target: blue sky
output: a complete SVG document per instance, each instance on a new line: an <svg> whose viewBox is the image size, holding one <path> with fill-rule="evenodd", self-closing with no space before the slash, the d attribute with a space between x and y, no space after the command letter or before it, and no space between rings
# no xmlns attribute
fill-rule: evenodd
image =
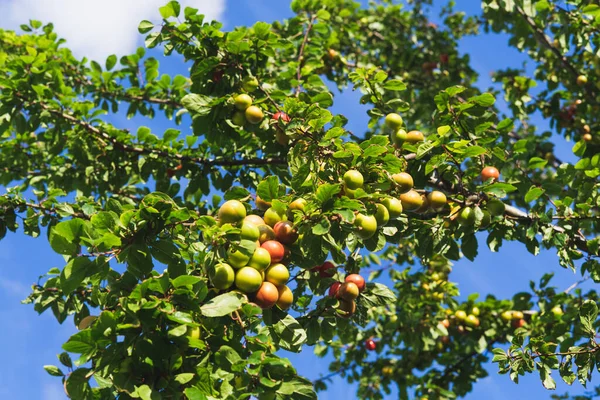
<svg viewBox="0 0 600 400"><path fill-rule="evenodd" d="M20 234L10 234L0 242L0 320L4 328L0 330L0 342L5 345L0 362L0 398L16 398L26 400L61 400L66 398L59 379L51 377L41 368L46 364L56 364L61 345L75 330L70 320L59 326L50 314L37 316L30 306L19 304L29 293L29 286L51 267L63 267L63 258L51 251L43 232L41 238L35 239ZM79 56L92 56L100 60L115 52L120 55L133 51L141 39L136 32L137 22L142 19L159 20L158 8L164 0L109 0L86 2L78 0L0 0L0 28L13 28L31 18L54 21L60 34L68 39ZM499 253L492 253L482 245L476 262L462 261L457 263L450 278L459 283L462 299L475 292L506 298L519 291L527 291L530 280L537 281L544 272L555 271L554 285L564 290L580 277L560 267L553 251L545 251L535 258L520 243L506 243ZM224 22L226 29L239 25L250 25L259 20L272 21L290 16L289 1L255 0L251 2L239 0L186 0L181 3L199 8L209 15ZM466 39L461 42L460 50L471 54L472 64L480 74L480 88L491 86L490 72L501 68L520 66L526 58L516 50L507 47L507 37L500 35L484 35ZM497 400L511 398L548 399L551 393L542 388L539 378L535 375L523 378L519 386L511 383L507 376L497 376L495 365L489 365L491 376L480 381L467 399ZM335 112L351 116L349 129L359 133L366 128L366 108L358 104L358 94L349 92L336 96ZM316 378L327 372L327 362L314 357L311 348L306 348L302 354L290 356L300 373L309 378ZM355 398L355 388L340 379L333 381L328 392L319 394L321 399ZM120 127L136 129L139 124L146 124L159 133L168 126L168 121L117 118ZM164 71L186 74L180 57L163 58L159 52L152 54L159 59ZM471 14L479 12L481 3L477 0L460 0L458 7ZM562 160L572 160L571 144L558 140L557 153ZM571 393L582 393L581 386L574 383ZM559 382L557 393L564 393L568 387Z"/></svg>

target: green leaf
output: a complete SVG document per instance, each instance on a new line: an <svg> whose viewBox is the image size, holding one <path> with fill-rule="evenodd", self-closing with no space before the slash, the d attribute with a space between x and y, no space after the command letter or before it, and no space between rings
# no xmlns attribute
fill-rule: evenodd
<svg viewBox="0 0 600 400"><path fill-rule="evenodd" d="M60 284L62 289L65 294L69 294L79 287L82 282L88 275L88 273L93 272L94 263L85 257L77 257L69 262L64 268L61 273L60 280Z"/></svg>
<svg viewBox="0 0 600 400"><path fill-rule="evenodd" d="M316 191L315 194L316 199L322 204L326 203L328 201L333 198L333 196L340 192L341 189L339 184L332 184L326 183L319 186Z"/></svg>
<svg viewBox="0 0 600 400"><path fill-rule="evenodd" d="M270 202L275 199L279 198L280 193L279 188L279 179L275 176L269 176L260 183L257 188L257 194L261 199L265 201Z"/></svg>
<svg viewBox="0 0 600 400"><path fill-rule="evenodd" d="M183 275L176 278L172 281L172 285L176 288L184 286L193 285L201 281L203 279L201 278L196 276L184 275Z"/></svg>
<svg viewBox="0 0 600 400"><path fill-rule="evenodd" d="M531 186L524 198L525 202L529 203L536 200L545 193L544 189L540 188L536 186Z"/></svg>
<svg viewBox="0 0 600 400"><path fill-rule="evenodd" d="M469 101L483 107L488 107L492 106L495 102L495 99L493 95L489 93L485 93L480 95L476 96L470 98Z"/></svg>
<svg viewBox="0 0 600 400"><path fill-rule="evenodd" d="M230 314L232 312L237 310L248 301L246 296L237 292L229 292L220 295L212 299L204 305L200 307L200 311L204 316L211 317L219 317Z"/></svg>
<svg viewBox="0 0 600 400"><path fill-rule="evenodd" d="M64 374L57 366L51 365L45 365L43 368L52 376L64 376Z"/></svg>
<svg viewBox="0 0 600 400"><path fill-rule="evenodd" d="M532 157L529 161L528 165L530 169L539 169L543 168L547 165L548 161L544 159L537 157Z"/></svg>
<svg viewBox="0 0 600 400"><path fill-rule="evenodd" d="M211 111L212 103L211 105L213 99L211 97L198 94L191 93L183 97L181 101L182 105L193 115L202 116L208 115Z"/></svg>
<svg viewBox="0 0 600 400"><path fill-rule="evenodd" d="M184 393L185 395L188 400L207 400L207 396L199 389L195 387L185 388Z"/></svg>
<svg viewBox="0 0 600 400"><path fill-rule="evenodd" d="M394 91L401 91L406 90L407 86L401 80L393 79L385 82L383 86L384 89Z"/></svg>
<svg viewBox="0 0 600 400"><path fill-rule="evenodd" d="M159 11L162 17L162 18L167 19L171 17L176 18L179 16L180 10L180 6L178 2L176 1L171 1L167 4L159 8Z"/></svg>
<svg viewBox="0 0 600 400"><path fill-rule="evenodd" d="M275 343L280 347L286 350L296 352L300 352L302 345L307 341L307 335L304 329L295 318L288 314L271 327L271 330L276 338Z"/></svg>
<svg viewBox="0 0 600 400"><path fill-rule="evenodd" d="M145 20L144 20L139 23L138 28L139 33L144 34L150 31L154 28L154 24L152 22Z"/></svg>
<svg viewBox="0 0 600 400"><path fill-rule="evenodd" d="M105 67L106 65L106 70L109 71L116 65L117 59L116 55L109 55L106 61Z"/></svg>
<svg viewBox="0 0 600 400"><path fill-rule="evenodd" d="M597 334L593 326L598 316L598 307L595 301L591 300L586 300L582 305L579 312L580 316L580 320L583 330L589 337L593 337Z"/></svg>

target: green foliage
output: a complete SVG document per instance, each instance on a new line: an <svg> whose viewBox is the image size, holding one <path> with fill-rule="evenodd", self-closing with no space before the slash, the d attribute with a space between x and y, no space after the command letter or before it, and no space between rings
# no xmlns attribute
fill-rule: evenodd
<svg viewBox="0 0 600 400"><path fill-rule="evenodd" d="M0 199L0 237L19 230L35 238L45 231L51 247L66 263L42 276L27 300L39 314L50 310L61 324L71 315L79 331L64 343L59 366L46 365L47 372L64 380L66 393L73 399L201 399L218 398L313 399L336 374L358 384L357 398L379 399L396 384L401 397L456 398L469 392L492 354L500 372L515 380L526 373L537 372L545 388L554 389L554 370L567 383L589 381L598 356L597 292L556 291L547 274L527 292L505 300L474 295L459 303L457 285L451 281L451 262L464 257L475 261L486 230L488 248L497 252L505 241L519 241L534 255L543 248L556 250L560 264L600 282L600 144L597 119L600 94L595 75L582 85L578 75L593 70L598 58L588 45L598 28L598 8L590 3L567 9L551 1L483 1L484 18L466 17L446 5L441 28L430 23L424 10L429 1L414 1L410 9L387 1L364 8L349 0L294 0L294 18L224 31L218 22L205 22L198 11L172 1L159 9L162 24L139 23L147 48L161 47L167 56L175 52L192 62L189 76L159 74L159 61L143 49L124 57L109 56L103 63L77 61L49 25L32 20L20 33L0 30L0 181L8 190ZM299 237L286 254L294 300L291 309L259 307L256 294L215 288L209 277L232 249L250 258L257 243L244 238L240 225L219 222L220 193L225 200L240 200L247 214L265 215L263 204L251 203L258 195L277 219L289 219ZM527 52L537 67L533 79L516 70L499 71L494 78L503 85L511 116L502 115L494 106L498 93L482 93L472 84L477 78L466 57L458 53L457 40L480 30L507 31L514 46ZM446 194L449 204L439 211L424 206L381 225L369 236L356 226L357 214L373 215L382 201L404 195L393 175L410 172L418 198L435 190ZM331 85L358 90L370 120L361 136L345 129L351 115L334 115ZM312 382L300 376L282 353L299 351L311 345L318 356L332 355L331 374ZM107 121L107 113L153 118L160 114L185 128L156 132L142 125L134 134ZM327 294L331 285L359 272L370 281L344 314L343 301ZM575 163L560 162L553 153L552 133L574 140ZM363 186L350 191L341 178L351 168L364 176ZM540 132L528 120L538 110L551 121L553 132ZM383 122L387 113L401 113L404 131L390 132ZM255 114L235 108L233 98L243 92L251 96ZM481 168L492 165L502 171L500 181L480 179ZM328 271L312 268L331 258L338 266ZM377 344L373 354L363 344L372 337ZM388 275L390 287L374 281ZM302 207L291 206L301 197Z"/></svg>

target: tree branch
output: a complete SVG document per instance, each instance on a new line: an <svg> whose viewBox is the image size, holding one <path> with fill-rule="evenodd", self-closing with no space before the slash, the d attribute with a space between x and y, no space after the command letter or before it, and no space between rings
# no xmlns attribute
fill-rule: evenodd
<svg viewBox="0 0 600 400"><path fill-rule="evenodd" d="M304 53L305 47L308 41L309 34L312 29L314 22L316 19L316 15L311 15L304 37L299 50L297 61L298 64L297 69L297 76L298 84L295 91L295 96L298 97L300 93L301 87L301 71L303 63Z"/></svg>

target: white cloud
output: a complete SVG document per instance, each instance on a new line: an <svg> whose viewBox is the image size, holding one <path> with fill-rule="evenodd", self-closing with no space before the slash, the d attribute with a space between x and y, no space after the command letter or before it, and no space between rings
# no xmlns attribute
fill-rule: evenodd
<svg viewBox="0 0 600 400"><path fill-rule="evenodd" d="M0 28L17 29L20 24L26 23L31 19L54 23L55 28L59 35L67 40L67 45L79 57L87 57L103 62L109 54L123 55L132 53L142 42L143 38L136 30L140 21L144 19L159 23L161 19L158 8L168 2L167 0L0 0ZM195 7L206 16L206 20L221 20L225 7L225 0L179 0L183 10L185 6Z"/></svg>

